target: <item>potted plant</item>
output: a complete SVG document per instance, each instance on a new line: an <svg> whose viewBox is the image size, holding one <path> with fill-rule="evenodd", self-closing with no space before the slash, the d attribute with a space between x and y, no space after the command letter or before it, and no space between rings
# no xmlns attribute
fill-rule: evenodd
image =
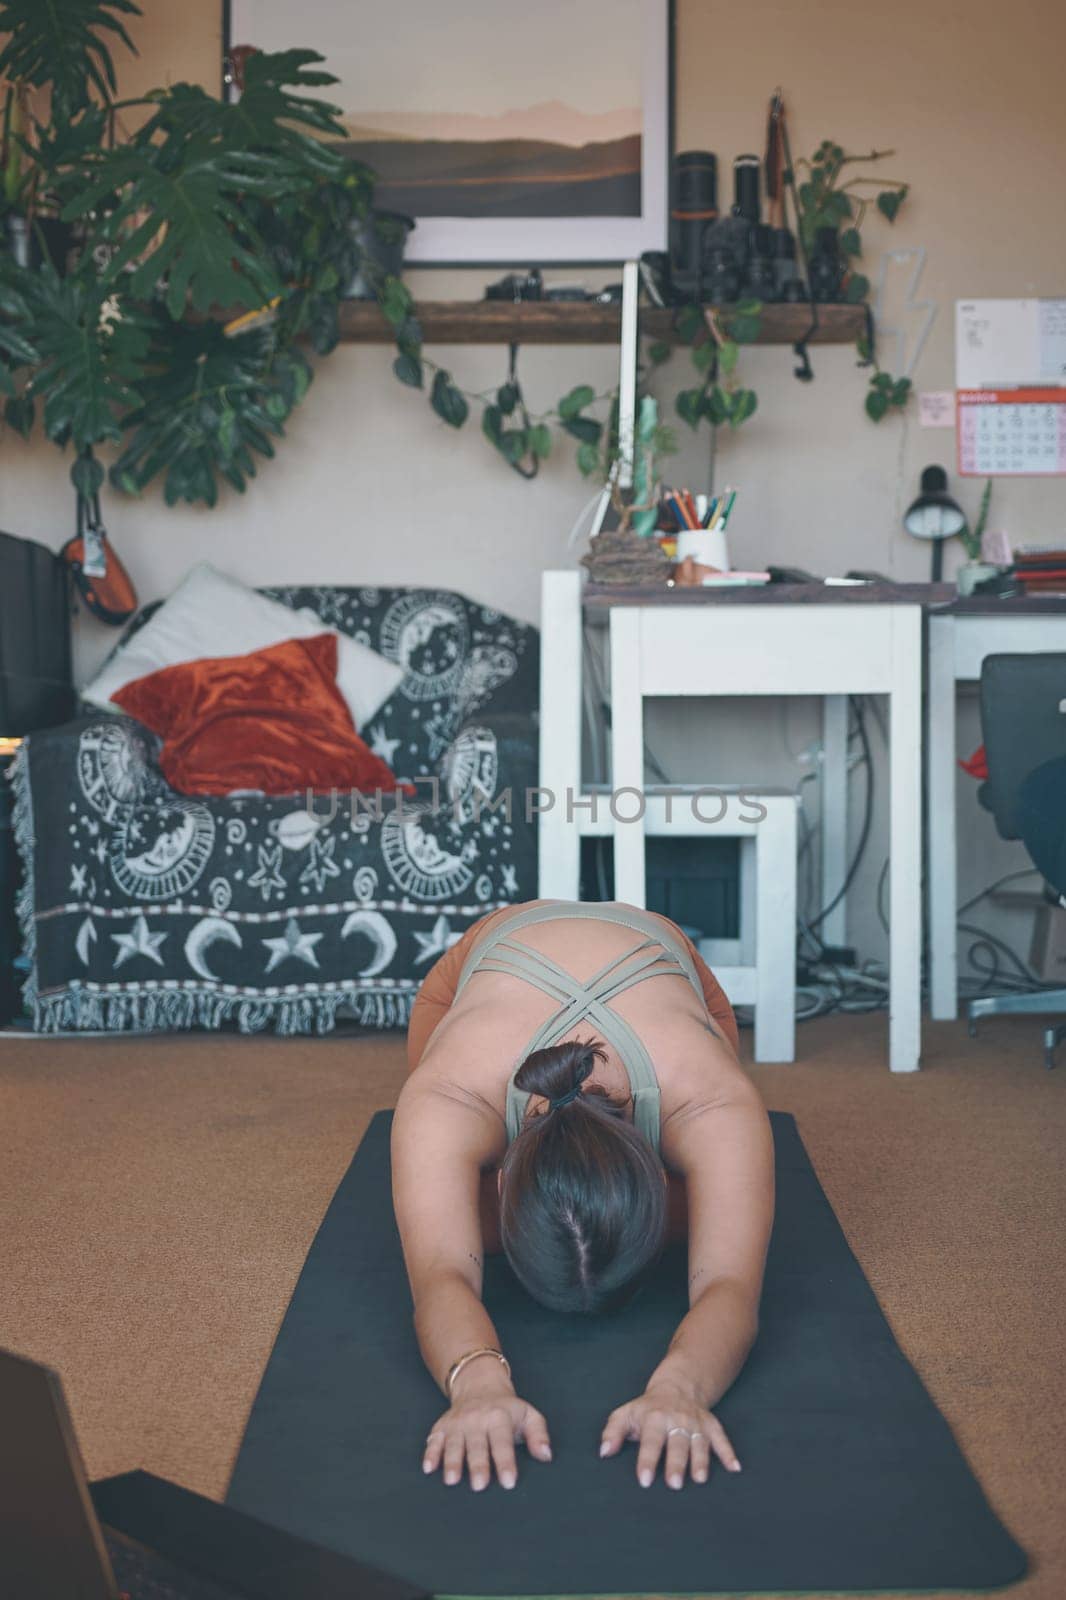
<svg viewBox="0 0 1066 1600"><path fill-rule="evenodd" d="M997 575L1001 569L998 565L982 559L982 542L987 524L993 481L990 476L986 481L980 502L977 523L972 530L968 524L958 533L967 557L956 573L957 590L960 596L965 597L973 594L980 584Z"/></svg>
<svg viewBox="0 0 1066 1600"><path fill-rule="evenodd" d="M634 432L632 490L627 494L620 486L621 453L617 430L617 408L614 413L603 460L605 483L609 487L611 503L619 519L617 528L598 532L591 541L589 551L582 559L592 582L633 584L666 581L671 565L661 545L653 536L659 516L660 458L677 448L671 429L659 423L656 399L646 394L639 402Z"/></svg>
<svg viewBox="0 0 1066 1600"><path fill-rule="evenodd" d="M161 477L166 499L215 504L220 480L243 492L309 386L313 373L303 344L324 355L339 342L339 306L363 258L352 226L370 213L374 186L371 170L342 153L339 113L314 92L335 81L310 49L255 53L246 59L240 103L222 102L197 86L180 82L119 103L109 40L133 47L123 23L141 12L133 0L66 0L58 8L30 0L0 0L0 75L13 87L7 98L6 166L0 174L10 209L42 234L45 204L81 233L64 278L54 254L0 251L0 393L8 426L26 436L38 419L48 439L76 453L71 477L80 496L97 494L105 474L93 451L103 443L118 448L109 476L119 490L136 494ZM402 352L414 339L410 297L398 279L378 268L372 279ZM113 140L117 112L132 106L142 115L139 127L125 143ZM29 118L26 107L45 107L48 114Z"/></svg>
<svg viewBox="0 0 1066 1600"><path fill-rule="evenodd" d="M47 170L28 141L27 85L17 80L8 84L4 100L0 141L0 208L2 212L4 242L14 261L22 268L34 270L44 262L49 262L62 277L74 239L73 226L59 218L57 196L49 186Z"/></svg>

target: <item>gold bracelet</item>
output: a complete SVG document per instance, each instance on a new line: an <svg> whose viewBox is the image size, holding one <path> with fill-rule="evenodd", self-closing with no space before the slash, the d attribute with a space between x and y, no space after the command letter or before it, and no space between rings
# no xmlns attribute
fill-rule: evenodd
<svg viewBox="0 0 1066 1600"><path fill-rule="evenodd" d="M509 1379L511 1375L511 1365L501 1351L493 1347L480 1347L466 1353L457 1360L448 1371L444 1384L444 1391L448 1400L452 1399L452 1386L459 1373L471 1362L480 1357L490 1355L501 1362Z"/></svg>

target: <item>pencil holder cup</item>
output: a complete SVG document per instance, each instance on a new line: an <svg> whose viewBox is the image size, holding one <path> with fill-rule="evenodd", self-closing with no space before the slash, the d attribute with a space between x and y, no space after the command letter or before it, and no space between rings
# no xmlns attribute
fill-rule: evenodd
<svg viewBox="0 0 1066 1600"><path fill-rule="evenodd" d="M725 530L719 529L681 529L677 536L677 557L678 563L690 557L698 564L726 571L730 569L729 554Z"/></svg>

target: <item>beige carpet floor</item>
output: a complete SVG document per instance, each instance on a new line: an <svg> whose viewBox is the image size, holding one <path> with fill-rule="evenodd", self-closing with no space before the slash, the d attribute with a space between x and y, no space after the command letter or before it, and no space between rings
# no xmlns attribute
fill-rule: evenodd
<svg viewBox="0 0 1066 1600"><path fill-rule="evenodd" d="M313 1236L372 1112L393 1104L404 1073L402 1039L384 1034L314 1040L214 1037L50 1041L0 1036L0 1343L55 1365L62 1373L91 1476L142 1467L221 1499L271 1345ZM957 1025L927 1025L923 1072L893 1077L884 1065L885 1018L827 1018L801 1027L796 1065L751 1068L769 1107L793 1112L826 1191L901 1344L944 1412L997 1512L1031 1555L1031 1573L1013 1592L1023 1600L1061 1600L1066 1594L1066 1365L1063 1330L1066 1319L1066 1068L1044 1072L1035 1022L995 1021L972 1043Z"/></svg>

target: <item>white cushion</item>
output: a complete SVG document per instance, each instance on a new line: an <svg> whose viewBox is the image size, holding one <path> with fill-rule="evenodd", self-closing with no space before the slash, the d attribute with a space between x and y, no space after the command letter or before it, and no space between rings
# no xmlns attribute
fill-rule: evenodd
<svg viewBox="0 0 1066 1600"><path fill-rule="evenodd" d="M180 585L151 618L125 645L121 646L81 694L88 702L106 707L122 686L162 668L202 658L241 656L292 638L305 638L326 632L334 632L310 609L295 610L263 596L204 562L192 568ZM337 686L348 707L357 730L362 730L402 680L403 668L343 633L338 633Z"/></svg>

